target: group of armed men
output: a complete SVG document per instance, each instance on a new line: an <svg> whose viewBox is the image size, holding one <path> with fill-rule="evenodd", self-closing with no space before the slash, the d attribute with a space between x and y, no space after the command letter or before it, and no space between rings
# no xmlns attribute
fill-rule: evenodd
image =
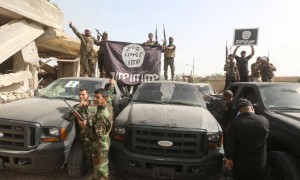
<svg viewBox="0 0 300 180"><path fill-rule="evenodd" d="M86 28L84 33L80 33L74 25L70 21L69 26L80 40L81 41L80 48L80 77L96 77L95 73L96 67L96 59L93 53L93 45L101 46L98 51L98 66L100 73L100 77L109 77L109 73L105 68L105 56L104 47L105 43L108 39L108 33L104 31L102 35L98 29L97 31L97 39L91 35L91 29ZM148 37L149 39L142 45L149 46L162 46L162 53L164 53L164 78L168 81L168 68L170 65L171 75L171 80L174 80L175 67L174 62L175 53L176 47L173 43L175 38L169 36L169 45L164 39L163 45L160 45L157 40L153 41L153 34L149 32Z"/></svg>
<svg viewBox="0 0 300 180"><path fill-rule="evenodd" d="M276 67L271 63L269 63L269 58L265 56L257 57L256 62L254 62L251 66L251 74L249 77L248 62L252 57L253 57L255 53L254 48L255 47L251 46L252 51L250 55L246 56L246 51L241 51L241 56L237 56L236 53L238 49L241 46L237 46L234 51L233 54L229 54L226 60L226 62L224 66L224 71L226 71L225 85L224 90L228 87L228 85L234 82L250 82L248 81L257 82L272 82L274 78L274 74L273 71L276 71ZM236 62L234 60L235 58Z"/></svg>

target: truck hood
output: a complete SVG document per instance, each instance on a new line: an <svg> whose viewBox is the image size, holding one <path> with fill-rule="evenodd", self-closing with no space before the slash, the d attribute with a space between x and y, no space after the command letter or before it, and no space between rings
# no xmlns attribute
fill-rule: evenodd
<svg viewBox="0 0 300 180"><path fill-rule="evenodd" d="M121 125L120 126L129 124L136 125L161 126L159 127L170 127L193 128L205 129L209 132L217 132L222 130L219 125L215 119L207 109L200 107L179 105L161 104L153 104L135 103L131 103L121 113L116 120L117 125Z"/></svg>
<svg viewBox="0 0 300 180"><path fill-rule="evenodd" d="M300 112L283 112L277 111L275 112L280 119L286 119L286 121L289 121L291 123L296 123L293 125L298 125L296 126L300 127L300 122L299 124L300 118Z"/></svg>
<svg viewBox="0 0 300 180"><path fill-rule="evenodd" d="M69 110L69 108L62 99L52 99L40 98L36 97L34 98L24 99L1 105L0 108L0 119L21 120L21 121L34 122L38 123L44 126L59 126L63 117L65 113ZM69 100L69 103L72 107L77 102Z"/></svg>

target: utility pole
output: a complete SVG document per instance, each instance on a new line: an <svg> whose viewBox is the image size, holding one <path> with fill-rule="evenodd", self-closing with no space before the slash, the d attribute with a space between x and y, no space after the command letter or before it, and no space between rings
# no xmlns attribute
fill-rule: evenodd
<svg viewBox="0 0 300 180"><path fill-rule="evenodd" d="M193 60L193 76L192 79L193 77L192 81L194 84L194 57Z"/></svg>

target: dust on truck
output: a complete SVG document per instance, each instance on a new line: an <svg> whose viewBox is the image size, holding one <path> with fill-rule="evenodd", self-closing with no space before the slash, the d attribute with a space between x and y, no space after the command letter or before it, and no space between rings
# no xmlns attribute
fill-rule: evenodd
<svg viewBox="0 0 300 180"><path fill-rule="evenodd" d="M87 89L92 94L97 88L104 88L107 83L109 83L109 79L99 78L77 77L70 77L68 78L61 78L51 83L35 97L16 101L1 105L0 110L0 167L17 171L30 172L49 172L61 169L67 164L68 174L73 177L80 177L84 175L86 171L86 167L82 145L77 137L79 132L75 119L68 119L67 113L71 110L63 100L64 99L72 106L79 103L79 93L80 89ZM128 103L126 88L114 84L112 104L116 116Z"/></svg>
<svg viewBox="0 0 300 180"><path fill-rule="evenodd" d="M155 81L153 82L145 82L140 85L134 96L132 101L120 114L114 122L114 126L112 130L110 154L111 160L118 170L122 170L135 175L143 175L157 178L174 179L191 179L208 178L215 179L221 169L223 161L222 130L219 124L206 108L206 105L196 87L191 84L180 82Z"/></svg>

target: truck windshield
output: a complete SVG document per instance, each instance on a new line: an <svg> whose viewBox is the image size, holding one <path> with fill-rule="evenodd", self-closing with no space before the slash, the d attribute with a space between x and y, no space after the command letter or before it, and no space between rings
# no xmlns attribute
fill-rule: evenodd
<svg viewBox="0 0 300 180"><path fill-rule="evenodd" d="M267 108L274 110L295 110L299 109L300 111L300 85L295 83L296 84L286 85L270 86L262 87L261 90L263 97L265 105L266 103Z"/></svg>
<svg viewBox="0 0 300 180"><path fill-rule="evenodd" d="M187 84L171 83L143 83L145 84L141 84L135 95L133 99L133 101L138 102L154 103L173 104L196 106L206 107L205 103L202 98L196 87L192 85Z"/></svg>
<svg viewBox="0 0 300 180"><path fill-rule="evenodd" d="M79 90L82 89L87 89L90 94L94 92L97 89L101 87L102 83L101 81L95 81L66 79L58 79L50 84L40 92L38 96L40 97L55 98L63 98L68 99L79 100ZM92 97L91 94L90 97Z"/></svg>

